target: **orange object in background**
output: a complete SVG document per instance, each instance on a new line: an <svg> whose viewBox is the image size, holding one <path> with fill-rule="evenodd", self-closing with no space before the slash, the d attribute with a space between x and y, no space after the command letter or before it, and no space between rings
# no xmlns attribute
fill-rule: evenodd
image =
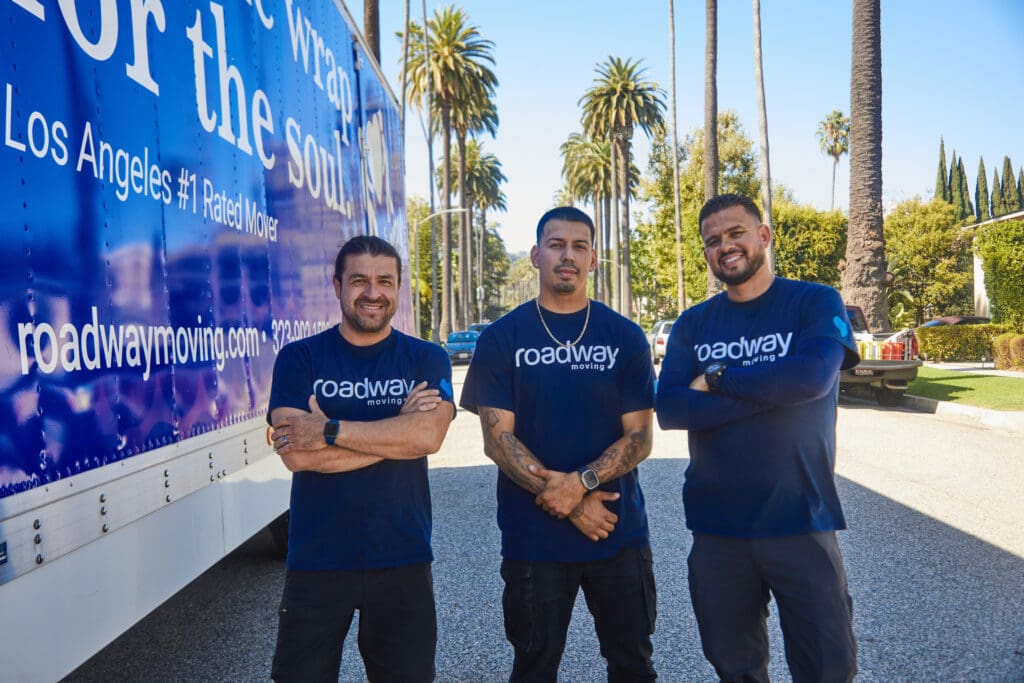
<svg viewBox="0 0 1024 683"><path fill-rule="evenodd" d="M885 342L882 348L882 360L903 360L905 344L902 342Z"/></svg>

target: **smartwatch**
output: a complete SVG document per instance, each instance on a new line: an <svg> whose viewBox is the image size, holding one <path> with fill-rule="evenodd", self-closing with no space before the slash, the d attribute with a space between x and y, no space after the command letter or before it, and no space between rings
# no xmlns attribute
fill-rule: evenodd
<svg viewBox="0 0 1024 683"><path fill-rule="evenodd" d="M600 483L597 473L593 470L587 467L584 467L577 470L582 484L588 492L597 489Z"/></svg>
<svg viewBox="0 0 1024 683"><path fill-rule="evenodd" d="M340 421L336 419L328 419L324 426L323 435L328 446L334 446L340 427Z"/></svg>
<svg viewBox="0 0 1024 683"><path fill-rule="evenodd" d="M714 362L706 367L704 374L705 381L710 389L713 391L717 390L720 377L724 374L728 367L725 363L719 362Z"/></svg>

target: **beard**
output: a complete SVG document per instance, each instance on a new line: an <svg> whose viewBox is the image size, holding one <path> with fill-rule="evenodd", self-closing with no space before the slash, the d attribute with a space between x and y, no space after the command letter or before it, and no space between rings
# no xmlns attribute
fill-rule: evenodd
<svg viewBox="0 0 1024 683"><path fill-rule="evenodd" d="M752 255L748 255L744 252L747 262L747 267L739 271L727 274L718 261L712 262L709 264L713 273L719 280L728 285L739 285L745 283L755 275L765 264L765 253L762 248Z"/></svg>
<svg viewBox="0 0 1024 683"><path fill-rule="evenodd" d="M581 272L579 268L575 266L567 266L576 272L577 278L575 281L567 281L562 279L558 271L567 267L566 265L560 265L555 270L554 274L555 278L551 286L553 291L560 294L570 294L576 292L580 285L581 279L584 287L586 286L586 278L579 278Z"/></svg>
<svg viewBox="0 0 1024 683"><path fill-rule="evenodd" d="M346 325L362 333L376 333L385 329L389 324L396 311L396 305L385 299L373 301L366 299L358 299L350 306L342 306L342 316ZM358 307L362 304L382 304L382 309L379 319L366 316L360 316Z"/></svg>

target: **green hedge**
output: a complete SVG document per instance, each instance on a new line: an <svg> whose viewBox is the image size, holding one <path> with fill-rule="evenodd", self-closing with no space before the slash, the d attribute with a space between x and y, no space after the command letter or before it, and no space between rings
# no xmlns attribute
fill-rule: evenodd
<svg viewBox="0 0 1024 683"><path fill-rule="evenodd" d="M967 361L990 360L994 358L994 342L996 338L1009 331L1007 326L998 324L985 324L981 325L948 325L920 328L916 331L919 344L919 354L925 359L938 361Z"/></svg>
<svg viewBox="0 0 1024 683"><path fill-rule="evenodd" d="M990 301L993 320L1008 325L1017 330L1024 328L1024 259L1020 258L1024 250L1024 221L1006 221L987 226L978 230L976 242L977 253L982 257L986 291Z"/></svg>
<svg viewBox="0 0 1024 683"><path fill-rule="evenodd" d="M1024 335L1008 332L998 336L993 343L995 364L998 369L1007 369L1024 370Z"/></svg>

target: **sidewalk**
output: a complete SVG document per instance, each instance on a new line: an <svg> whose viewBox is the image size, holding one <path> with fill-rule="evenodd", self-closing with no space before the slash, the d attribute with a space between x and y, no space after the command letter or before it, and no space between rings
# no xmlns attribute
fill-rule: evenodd
<svg viewBox="0 0 1024 683"><path fill-rule="evenodd" d="M1013 377L1024 379L1024 371L1010 370L997 370L992 362L940 362L926 361L924 366L937 370L950 371L959 371L977 374L994 375L1008 377Z"/></svg>
<svg viewBox="0 0 1024 683"><path fill-rule="evenodd" d="M902 406L918 411L932 413L950 419L971 424L976 424L1010 433L1024 435L1024 411L1001 411L970 406L906 394ZM985 375L993 375L1018 378L1024 380L1024 372L1011 370L996 370L991 363L973 362L941 363L937 362L926 362L925 367L946 371L961 371L967 373Z"/></svg>

